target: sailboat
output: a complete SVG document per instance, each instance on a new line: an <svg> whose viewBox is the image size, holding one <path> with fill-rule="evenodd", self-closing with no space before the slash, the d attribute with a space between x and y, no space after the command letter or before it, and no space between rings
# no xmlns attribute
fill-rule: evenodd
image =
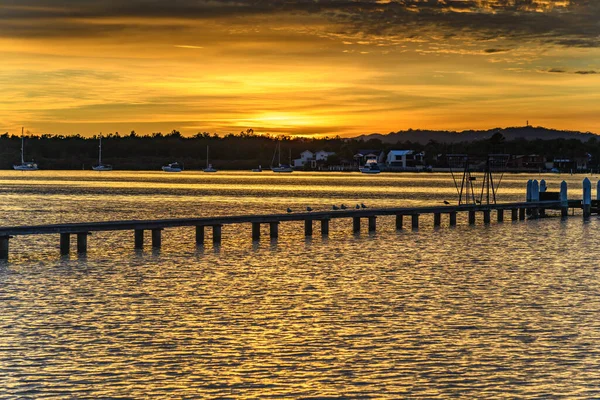
<svg viewBox="0 0 600 400"><path fill-rule="evenodd" d="M31 161L25 162L24 159L24 128L22 128L21 145L21 164L17 165L12 165L15 170L27 171L31 171L38 170L38 166L35 162Z"/></svg>
<svg viewBox="0 0 600 400"><path fill-rule="evenodd" d="M293 172L293 168L289 165L283 164L281 164L281 146L279 141L278 141L271 165L271 169L273 172L280 173L289 173ZM278 164L277 166L273 166L274 161L276 156L278 157ZM291 149L290 151L290 165L291 163Z"/></svg>
<svg viewBox="0 0 600 400"><path fill-rule="evenodd" d="M207 146L207 158L206 163L207 161L207 167L202 171L205 172L217 172L217 170L211 166L213 165L209 163L209 146Z"/></svg>
<svg viewBox="0 0 600 400"><path fill-rule="evenodd" d="M95 171L112 171L113 169L112 165L106 164L102 164L102 158L101 160L102 154L102 134L100 134L99 139L99 148L98 165L91 167Z"/></svg>
<svg viewBox="0 0 600 400"><path fill-rule="evenodd" d="M256 168L252 169L252 172L262 172L263 170L261 165L259 165L258 168Z"/></svg>
<svg viewBox="0 0 600 400"><path fill-rule="evenodd" d="M181 172L183 169L183 165L178 163L179 162L172 162L174 163L170 163L164 166L162 166L162 170L165 172Z"/></svg>

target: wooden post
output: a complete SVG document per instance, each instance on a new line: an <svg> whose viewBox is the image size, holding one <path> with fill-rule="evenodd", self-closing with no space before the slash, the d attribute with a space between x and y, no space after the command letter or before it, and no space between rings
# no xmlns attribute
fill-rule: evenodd
<svg viewBox="0 0 600 400"><path fill-rule="evenodd" d="M135 248L137 249L141 249L143 248L144 240L144 230L140 229L135 229L134 234Z"/></svg>
<svg viewBox="0 0 600 400"><path fill-rule="evenodd" d="M519 220L523 221L524 219L525 221L526 209L526 208L519 208Z"/></svg>
<svg viewBox="0 0 600 400"><path fill-rule="evenodd" d="M220 244L222 239L222 225L214 225L212 226L213 230L213 244Z"/></svg>
<svg viewBox="0 0 600 400"><path fill-rule="evenodd" d="M403 215L401 214L397 214L396 217L396 229L398 230L402 230L403 228Z"/></svg>
<svg viewBox="0 0 600 400"><path fill-rule="evenodd" d="M278 229L279 223L278 221L274 221L269 223L270 229L270 238L274 239L277 238L278 238Z"/></svg>
<svg viewBox="0 0 600 400"><path fill-rule="evenodd" d="M360 217L353 217L353 233L359 233L361 229L360 225L361 225Z"/></svg>
<svg viewBox="0 0 600 400"><path fill-rule="evenodd" d="M68 255L70 252L70 233L61 233L60 236L60 254L63 255Z"/></svg>
<svg viewBox="0 0 600 400"><path fill-rule="evenodd" d="M156 248L160 248L161 246L161 234L162 228L154 228L156 229L152 229L151 237L152 239L152 247Z"/></svg>
<svg viewBox="0 0 600 400"><path fill-rule="evenodd" d="M516 208L512 208L511 211L511 220L513 221L517 221L518 219L518 209Z"/></svg>
<svg viewBox="0 0 600 400"><path fill-rule="evenodd" d="M203 243L204 245L205 236L205 232L203 224L198 226L196 226L196 244L202 245Z"/></svg>
<svg viewBox="0 0 600 400"><path fill-rule="evenodd" d="M441 213L434 213L434 227L439 227L441 224Z"/></svg>
<svg viewBox="0 0 600 400"><path fill-rule="evenodd" d="M531 202L532 183L533 182L530 178L527 183L526 194L526 202Z"/></svg>
<svg viewBox="0 0 600 400"><path fill-rule="evenodd" d="M470 225L474 225L476 222L476 216L475 211L471 210L469 210L468 213L468 220Z"/></svg>
<svg viewBox="0 0 600 400"><path fill-rule="evenodd" d="M305 236L312 236L313 234L313 223L312 219L307 219L303 222L305 222Z"/></svg>
<svg viewBox="0 0 600 400"><path fill-rule="evenodd" d="M328 236L329 234L329 219L322 219L321 222L321 232L322 236Z"/></svg>
<svg viewBox="0 0 600 400"><path fill-rule="evenodd" d="M583 216L584 220L588 220L590 218L591 212L591 181L586 177L583 181Z"/></svg>
<svg viewBox="0 0 600 400"><path fill-rule="evenodd" d="M484 220L484 224L490 224L491 220L491 211L488 209L483 211Z"/></svg>
<svg viewBox="0 0 600 400"><path fill-rule="evenodd" d="M256 222L253 222L252 225L252 240L254 241L258 241L260 238L260 223Z"/></svg>
<svg viewBox="0 0 600 400"><path fill-rule="evenodd" d="M539 184L537 180L533 180L532 182L531 191L531 201L534 202L539 202L539 194L540 190L539 188ZM531 217L535 219L539 217L539 207L535 207L531 209Z"/></svg>
<svg viewBox="0 0 600 400"><path fill-rule="evenodd" d="M10 237L8 236L4 236L0 237L0 260L8 260L9 254L9 241Z"/></svg>
<svg viewBox="0 0 600 400"><path fill-rule="evenodd" d="M414 214L410 217L412 217L412 229L415 230L419 228L419 214Z"/></svg>
<svg viewBox="0 0 600 400"><path fill-rule="evenodd" d="M566 181L562 181L561 184L560 192L561 210L561 218L564 219L568 217L568 189Z"/></svg>
<svg viewBox="0 0 600 400"><path fill-rule="evenodd" d="M368 231L371 232L375 232L376 230L376 216L371 216L369 217L368 218Z"/></svg>
<svg viewBox="0 0 600 400"><path fill-rule="evenodd" d="M547 184L545 180L543 178L540 182L539 187L539 191L540 193L548 191L547 190Z"/></svg>
<svg viewBox="0 0 600 400"><path fill-rule="evenodd" d="M503 222L504 220L504 210L502 209L498 209L497 212L497 221L499 222Z"/></svg>
<svg viewBox="0 0 600 400"><path fill-rule="evenodd" d="M453 211L449 213L449 225L452 226L456 226L457 212L455 211Z"/></svg>
<svg viewBox="0 0 600 400"><path fill-rule="evenodd" d="M89 233L90 232L80 232L78 233L77 234L77 252L80 253L86 253L87 251L87 240Z"/></svg>

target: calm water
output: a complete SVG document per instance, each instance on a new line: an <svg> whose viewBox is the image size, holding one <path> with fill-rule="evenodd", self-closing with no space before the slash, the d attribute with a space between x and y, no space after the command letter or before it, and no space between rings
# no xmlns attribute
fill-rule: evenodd
<svg viewBox="0 0 600 400"><path fill-rule="evenodd" d="M600 398L600 235L600 219L584 224L578 216L562 223L558 218L470 227L460 215L458 227L433 230L430 217L422 218L420 231L395 231L393 218L379 218L377 234L351 235L351 221L333 220L329 238L304 238L302 224L282 223L279 240L251 244L250 226L224 226L222 246L195 247L192 228L164 230L162 250L133 251L133 232L97 233L90 237L87 257L59 258L57 236L19 237L11 241L11 262L0 266L0 398L384 398ZM450 176L443 174L324 174L220 173L46 172L0 172L2 225L281 212L288 208L331 209L331 205L364 203L371 207L443 204L457 195ZM527 175L509 175L503 179L500 201L523 201ZM550 189L556 189L560 180L567 179L573 197L580 197L582 176L548 175Z"/></svg>

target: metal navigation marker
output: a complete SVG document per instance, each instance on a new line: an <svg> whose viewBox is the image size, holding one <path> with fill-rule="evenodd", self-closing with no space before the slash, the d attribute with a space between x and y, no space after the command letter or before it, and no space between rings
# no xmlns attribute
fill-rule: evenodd
<svg viewBox="0 0 600 400"><path fill-rule="evenodd" d="M510 155L506 154L489 154L486 156L471 156L464 154L448 154L447 158L451 173L457 190L458 198L458 204L496 204L496 198ZM482 178L480 190L476 188L474 183L478 180L476 174L480 174ZM462 177L459 177L456 173L462 172ZM496 180L495 174L500 174L500 177Z"/></svg>

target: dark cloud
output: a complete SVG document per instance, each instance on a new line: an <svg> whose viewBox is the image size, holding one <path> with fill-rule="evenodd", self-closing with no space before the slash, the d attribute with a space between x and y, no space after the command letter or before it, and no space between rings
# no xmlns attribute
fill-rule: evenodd
<svg viewBox="0 0 600 400"><path fill-rule="evenodd" d="M598 72L594 70L587 70L583 71L584 70L580 71L576 71L575 74L586 75L593 74L597 74Z"/></svg>
<svg viewBox="0 0 600 400"><path fill-rule="evenodd" d="M554 68L550 69L546 72L553 73L566 73L567 71L563 69L557 68Z"/></svg>
<svg viewBox="0 0 600 400"><path fill-rule="evenodd" d="M107 18L136 18L155 19L159 25L153 29L166 29L170 24L159 22L171 19L198 20L238 17L265 16L276 14L319 14L341 24L341 29L347 33L356 33L411 37L421 37L429 34L446 37L464 36L477 40L485 40L494 38L533 41L571 47L600 47L600 2L587 0L399 0L384 4L371 0L181 0L176 1L158 0L134 0L118 2L111 0L4 0L0 10L0 36L28 36L32 37L49 36L102 35L132 29L136 22L105 24L101 23L87 24L81 20ZM492 53L503 49L487 49ZM152 29L145 25L143 29Z"/></svg>
<svg viewBox="0 0 600 400"><path fill-rule="evenodd" d="M489 49L485 49L484 52L489 54L502 53L509 52L510 50L511 49L493 48L487 48Z"/></svg>

